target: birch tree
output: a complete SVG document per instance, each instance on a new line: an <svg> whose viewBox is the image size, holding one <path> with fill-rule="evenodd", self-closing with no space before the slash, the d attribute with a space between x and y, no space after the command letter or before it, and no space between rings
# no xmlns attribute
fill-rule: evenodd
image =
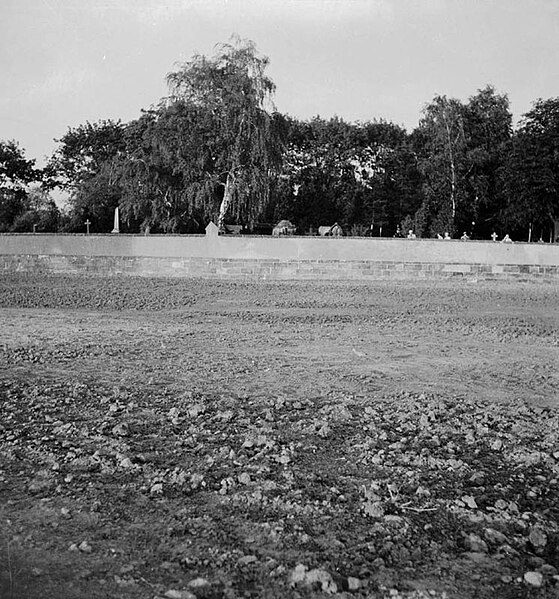
<svg viewBox="0 0 559 599"><path fill-rule="evenodd" d="M269 59L257 53L254 43L236 37L228 44L220 45L212 58L197 54L166 77L171 92L166 104L183 103L188 109L205 114L206 131L198 131L200 151L205 155L204 165L199 175L207 183L199 187L207 192L198 195L198 200L212 204L218 197L217 224L222 231L227 215L252 221L268 199L270 174L281 161L280 129L281 119L275 112L272 100L275 89L274 82L266 75ZM200 169L200 164L193 164L191 168ZM213 193L216 186L221 193Z"/></svg>
<svg viewBox="0 0 559 599"><path fill-rule="evenodd" d="M450 99L445 96L438 96L424 109L418 132L421 145L420 152L421 156L420 165L424 178L425 202L421 209L426 218L424 226L426 232L432 235L446 230L452 234L455 230L458 207L463 191L464 159L466 147L466 138L464 130L464 107L457 99Z"/></svg>

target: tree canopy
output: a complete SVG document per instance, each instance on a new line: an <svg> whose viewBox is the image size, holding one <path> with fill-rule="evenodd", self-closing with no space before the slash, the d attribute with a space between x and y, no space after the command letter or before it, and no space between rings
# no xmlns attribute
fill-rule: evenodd
<svg viewBox="0 0 559 599"><path fill-rule="evenodd" d="M45 231L55 231L58 225L58 210L46 193L36 188L32 191L29 185L39 181L43 178L43 172L35 167L35 160L26 159L24 150L14 140L5 142L0 141L0 232L13 231L32 231L37 229ZM37 193L41 196L39 200Z"/></svg>
<svg viewBox="0 0 559 599"><path fill-rule="evenodd" d="M532 109L525 115L515 136L507 147L506 159L504 163L502 178L506 193L502 210L504 219L509 225L531 229L536 226L542 235L548 231L554 231L555 236L559 236L559 97L546 100L539 100L535 102Z"/></svg>
<svg viewBox="0 0 559 599"><path fill-rule="evenodd" d="M275 84L268 75L269 59L259 54L253 42L235 37L228 43L217 46L213 56L195 55L167 75L168 95L130 122L103 120L67 129L43 172L35 168L15 142L0 142L0 230L23 229L38 221L69 230L82 230L86 219L92 221L92 231L111 231L115 207L120 207L122 230L131 232L200 233L211 220L223 231L226 223L242 224L250 230L289 218L301 233L316 231L319 226L341 223L347 233L359 235L393 235L399 229L413 228L418 236L431 237L447 232L458 237L465 231L471 236L488 239L493 231L514 233L515 238L524 238L534 229L559 234L559 99L537 100L514 131L508 98L489 84L464 101L439 94L425 105L418 126L410 132L395 124L379 120L351 123L338 116L303 120L278 113L273 102ZM70 193L70 211L66 219L54 218L48 199L43 202L41 217L28 185L40 180L45 190L58 187Z"/></svg>
<svg viewBox="0 0 559 599"><path fill-rule="evenodd" d="M260 56L252 42L234 38L230 44L222 44L213 58L196 55L167 76L170 92L167 104L170 109L179 104L191 124L183 141L203 152L198 159L182 163L189 179L196 178L194 198L197 204L213 212L218 201L217 225L222 230L228 213L252 222L268 201L270 176L281 163L281 118L275 114L272 98L276 86L265 72L269 62L267 57Z"/></svg>
<svg viewBox="0 0 559 599"><path fill-rule="evenodd" d="M502 163L504 146L511 137L511 117L507 95L499 95L492 86L488 86L469 99L467 104L445 96L438 96L425 107L422 119L414 136L423 183L423 203L416 215L416 223L419 234L431 236L448 232L452 235L466 231L471 235L475 233L487 236L496 224L495 209L500 193L497 173Z"/></svg>

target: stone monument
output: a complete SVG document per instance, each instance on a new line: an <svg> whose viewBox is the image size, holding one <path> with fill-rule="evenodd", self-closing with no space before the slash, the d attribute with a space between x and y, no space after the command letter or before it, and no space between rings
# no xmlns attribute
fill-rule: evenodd
<svg viewBox="0 0 559 599"><path fill-rule="evenodd" d="M120 233L119 224L119 208L117 207L115 208L114 219L114 225L113 229L110 233Z"/></svg>

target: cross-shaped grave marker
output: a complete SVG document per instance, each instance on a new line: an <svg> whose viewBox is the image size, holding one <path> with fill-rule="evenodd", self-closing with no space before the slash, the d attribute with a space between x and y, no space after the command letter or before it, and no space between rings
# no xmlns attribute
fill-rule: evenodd
<svg viewBox="0 0 559 599"><path fill-rule="evenodd" d="M89 226L90 227L91 222L87 219L84 224L86 225L87 230L86 232L88 236L90 232Z"/></svg>

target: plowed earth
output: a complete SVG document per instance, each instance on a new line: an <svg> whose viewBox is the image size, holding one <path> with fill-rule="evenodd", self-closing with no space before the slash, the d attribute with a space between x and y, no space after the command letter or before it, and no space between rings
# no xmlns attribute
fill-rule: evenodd
<svg viewBox="0 0 559 599"><path fill-rule="evenodd" d="M303 283L251 283L129 278L31 277L21 275L0 277L0 598L7 599L254 597L442 597L471 598L559 597L559 304L556 286L467 282L335 284Z"/></svg>

